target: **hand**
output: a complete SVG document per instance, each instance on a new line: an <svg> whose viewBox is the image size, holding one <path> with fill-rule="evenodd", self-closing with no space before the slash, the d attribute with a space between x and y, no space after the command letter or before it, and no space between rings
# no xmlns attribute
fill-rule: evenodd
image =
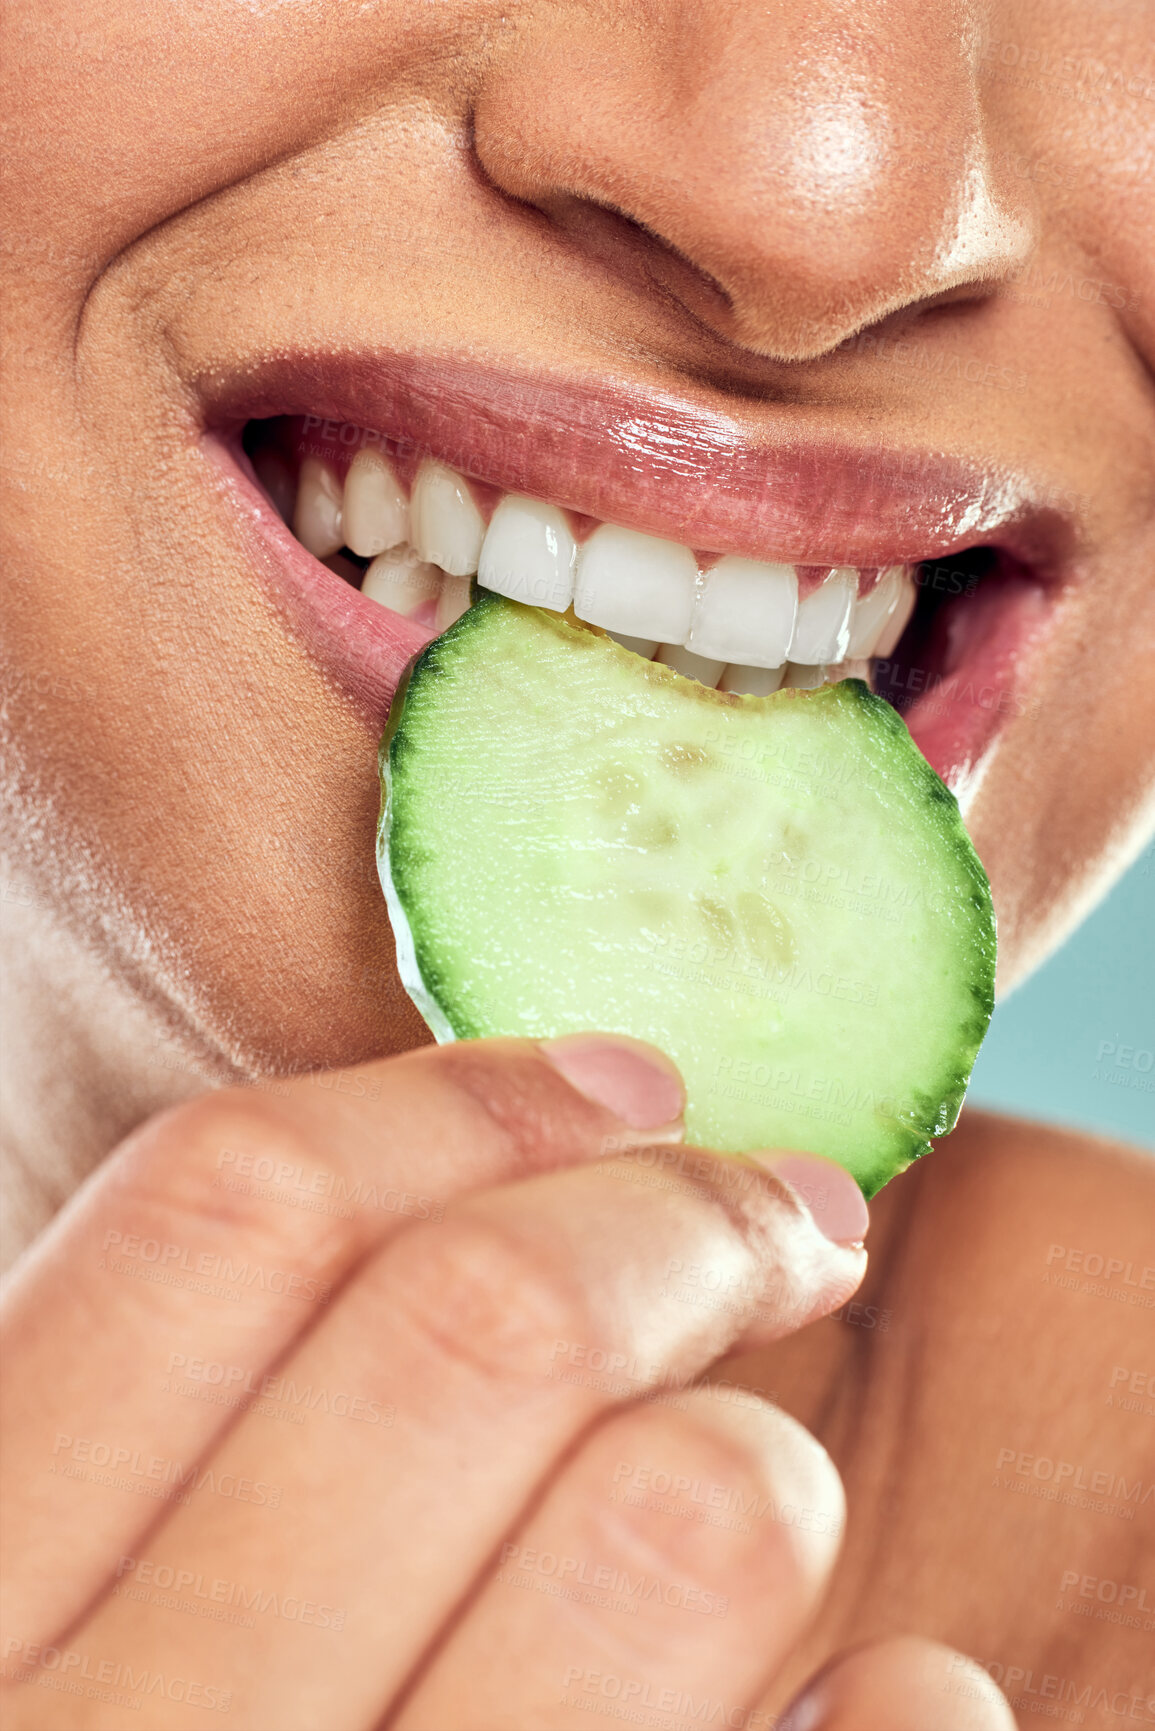
<svg viewBox="0 0 1155 1731"><path fill-rule="evenodd" d="M688 1387L724 1352L777 1339L844 1303L863 1277L865 1210L851 1179L827 1162L738 1162L680 1148L681 1083L661 1056L632 1042L582 1035L545 1048L507 1040L422 1051L332 1078L209 1095L147 1123L89 1180L12 1276L3 1313L8 1433L0 1482L7 1508L4 1659L9 1727L172 1731L224 1719L249 1731L368 1731L384 1721L405 1731L588 1726L591 1712L674 1729L708 1696L735 1726L770 1727L756 1703L813 1615L840 1546L842 1490L829 1458L801 1427L747 1391ZM925 1643L893 1642L841 1660L792 1716L793 1731L999 1731L1013 1722L981 1672L952 1688L961 1660Z"/></svg>
<svg viewBox="0 0 1155 1731"><path fill-rule="evenodd" d="M871 1205L870 1270L852 1303L804 1332L742 1354L710 1374L775 1393L775 1399L828 1447L842 1476L852 1517L836 1572L818 1617L774 1686L779 1712L795 1687L830 1656L906 1629L948 1640L989 1668L1028 1725L1051 1712L1081 1713L1081 1731L1114 1731L1122 1716L1155 1728L1151 1593L1155 1500L1151 1490L1151 1403L1128 1390L1132 1375L1149 1371L1155 1286L1150 1224L1155 1215L1155 1165L1145 1153L1053 1128L965 1111L958 1127L931 1156L883 1190Z"/></svg>

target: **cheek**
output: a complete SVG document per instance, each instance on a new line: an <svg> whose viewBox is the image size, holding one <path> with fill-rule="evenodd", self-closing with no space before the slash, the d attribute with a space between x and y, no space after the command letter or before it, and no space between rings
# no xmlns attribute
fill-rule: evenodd
<svg viewBox="0 0 1155 1731"><path fill-rule="evenodd" d="M341 1065L424 1042L429 1037L396 980L391 935L375 869L376 731L323 679L266 601L188 469L108 404L111 421L128 434L114 453L55 476L20 551L9 596L9 707L24 821L15 843L53 921L76 931L113 972L129 976L156 1023L182 1023L206 1064L265 1069Z"/></svg>
<svg viewBox="0 0 1155 1731"><path fill-rule="evenodd" d="M1109 566L1085 572L1082 588L1073 591L1023 688L1022 710L1005 727L983 779L964 803L967 823L991 880L999 924L999 982L1004 992L1059 944L1150 833L1155 783L1155 682L1149 675L1155 651L1155 590L1143 575L1155 565L1155 535L1149 534L1114 552Z"/></svg>
<svg viewBox="0 0 1155 1731"><path fill-rule="evenodd" d="M7 52L7 81L22 133L37 147L14 158L9 207L17 223L37 235L40 251L53 270L49 292L63 308L76 309L98 273L136 239L177 213L326 137L350 105L387 98L391 85L415 66L445 63L481 26L483 15L463 4L414 9L398 0L336 9L329 0L305 0L291 6L250 6L229 0L209 0L193 9L155 7L146 0L18 0ZM77 162L84 163L83 183L77 181Z"/></svg>

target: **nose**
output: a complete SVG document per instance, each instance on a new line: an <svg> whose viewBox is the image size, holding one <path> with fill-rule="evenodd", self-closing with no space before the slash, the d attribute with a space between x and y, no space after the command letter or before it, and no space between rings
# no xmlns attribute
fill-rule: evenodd
<svg viewBox="0 0 1155 1731"><path fill-rule="evenodd" d="M536 207L603 263L644 274L734 345L784 361L812 360L871 323L954 291L981 294L1024 263L1033 247L1033 213L1010 197L982 101L980 24L964 0L619 0L572 6L566 1L518 18L495 54L475 108L475 143L484 171L507 194Z"/></svg>

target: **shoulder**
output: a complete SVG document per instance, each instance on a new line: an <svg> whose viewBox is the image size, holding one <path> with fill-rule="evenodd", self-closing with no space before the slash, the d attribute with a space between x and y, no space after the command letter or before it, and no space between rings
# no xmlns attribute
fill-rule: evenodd
<svg viewBox="0 0 1155 1731"><path fill-rule="evenodd" d="M980 1110L965 1110L954 1132L941 1140L923 1168L914 1168L921 1180L929 1185L960 1186L991 1210L996 1203L1026 1210L1037 1219L1068 1217L1087 1220L1126 1209L1127 1203L1147 1199L1148 1212L1131 1223L1150 1240L1152 1209L1155 1205L1155 1152L1091 1133Z"/></svg>
<svg viewBox="0 0 1155 1731"><path fill-rule="evenodd" d="M1008 1158L1013 1160L1051 1158L1067 1166L1090 1162L1105 1162L1155 1179L1155 1152L1109 1137L1032 1120L971 1108L964 1109L955 1130L938 1144L939 1153L950 1151L956 1159L971 1156L989 1159Z"/></svg>
<svg viewBox="0 0 1155 1731"><path fill-rule="evenodd" d="M1082 1232L1109 1223L1111 1230L1151 1245L1152 1209L1155 1205L1155 1153L1110 1138L1001 1114L967 1109L953 1132L939 1141L930 1155L887 1187L872 1206L916 1212L947 1203L967 1218L979 1238L1014 1231L1034 1239L1045 1226L1077 1226Z"/></svg>
<svg viewBox="0 0 1155 1731"><path fill-rule="evenodd" d="M990 1282L1005 1300L1013 1291L1027 1312L1033 1311L1056 1276L1074 1277L1104 1288L1095 1294L1143 1309L1155 1307L1155 1154L1115 1140L994 1113L965 1111L955 1131L940 1141L933 1153L882 1191L870 1207L879 1231L872 1239L876 1262L885 1266L897 1248L930 1247L922 1275L930 1284Z"/></svg>

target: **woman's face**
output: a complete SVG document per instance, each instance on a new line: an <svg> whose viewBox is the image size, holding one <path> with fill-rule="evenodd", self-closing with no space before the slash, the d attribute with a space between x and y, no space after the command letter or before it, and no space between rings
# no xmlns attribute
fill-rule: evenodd
<svg viewBox="0 0 1155 1731"><path fill-rule="evenodd" d="M323 567L291 538L252 476L280 473L268 452L330 456L337 476L362 445L387 450L404 485L424 455L469 474L484 515L509 490L564 506L579 535L609 521L709 552L824 569L919 563L918 608L900 646L874 670L927 755L958 789L995 892L1007 978L1035 959L1138 838L1152 773L1155 685L1140 666L1155 633L1155 64L1144 0L466 0L213 0L178 8L142 0L14 0L8 47L7 698L16 868L40 917L209 1058L248 1068L341 1065L424 1037L399 987L373 860L377 742L397 675L430 628L357 593L358 566Z"/></svg>

